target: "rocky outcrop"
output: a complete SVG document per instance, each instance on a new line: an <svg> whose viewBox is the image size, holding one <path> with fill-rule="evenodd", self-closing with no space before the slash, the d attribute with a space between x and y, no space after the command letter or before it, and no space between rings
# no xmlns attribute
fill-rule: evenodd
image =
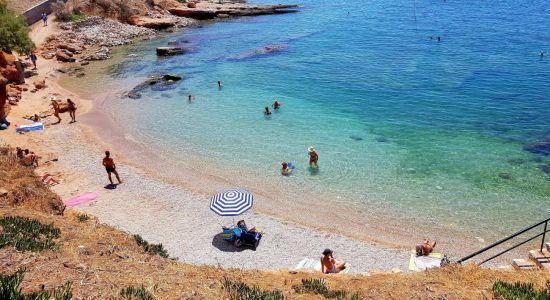
<svg viewBox="0 0 550 300"><path fill-rule="evenodd" d="M220 6L198 3L194 8L181 6L176 8L167 9L172 14L178 16L191 18L201 20L212 19L222 15L226 17L233 16L250 16L261 15L278 14L296 12L299 7L298 5L285 5L281 4L275 5L256 5L258 6L241 4L229 5L220 5Z"/></svg>
<svg viewBox="0 0 550 300"><path fill-rule="evenodd" d="M40 80L37 80L33 82L34 87L37 89L42 89L46 87L46 84L44 79Z"/></svg>
<svg viewBox="0 0 550 300"><path fill-rule="evenodd" d="M57 50L55 54L57 60L63 62L74 62L77 60L72 56L74 55L70 52L66 50L60 49L61 50Z"/></svg>
<svg viewBox="0 0 550 300"><path fill-rule="evenodd" d="M156 54L159 56L167 56L184 54L190 51L192 49L187 48L177 47L157 47L156 50Z"/></svg>
<svg viewBox="0 0 550 300"><path fill-rule="evenodd" d="M550 136L543 139L543 140L528 144L523 147L523 150L530 152L535 154L550 155Z"/></svg>
<svg viewBox="0 0 550 300"><path fill-rule="evenodd" d="M155 90L165 90L173 88L174 83L181 80L183 78L180 76L168 74L153 76L135 87L125 95L128 97L134 99L138 99L142 97L140 92L148 88Z"/></svg>
<svg viewBox="0 0 550 300"><path fill-rule="evenodd" d="M7 65L6 67L1 69L0 72L1 75L10 82L17 82L19 79L19 73L17 69L14 65Z"/></svg>
<svg viewBox="0 0 550 300"><path fill-rule="evenodd" d="M5 124L9 108L9 104L7 102L7 91L6 86L8 82L8 80L7 79L0 75L0 123Z"/></svg>
<svg viewBox="0 0 550 300"><path fill-rule="evenodd" d="M161 17L153 18L155 17L140 16L136 15L129 18L128 22L132 25L153 29L165 29L176 25L176 20L173 18Z"/></svg>
<svg viewBox="0 0 550 300"><path fill-rule="evenodd" d="M270 45L254 49L254 50L246 52L237 56L231 57L229 57L229 60L241 60L268 55L280 52L287 48L287 45L281 44L273 44L275 45Z"/></svg>

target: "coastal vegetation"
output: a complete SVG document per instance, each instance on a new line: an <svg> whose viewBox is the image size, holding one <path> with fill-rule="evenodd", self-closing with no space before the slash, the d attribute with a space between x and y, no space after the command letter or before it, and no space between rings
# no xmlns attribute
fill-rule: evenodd
<svg viewBox="0 0 550 300"><path fill-rule="evenodd" d="M158 255L165 258L168 258L169 256L167 252L164 248L162 244L150 244L139 235L134 233L133 237L137 244L142 247L145 252L150 254L153 255Z"/></svg>
<svg viewBox="0 0 550 300"><path fill-rule="evenodd" d="M25 19L18 15L13 11L9 9L5 0L0 0L0 50L7 52L16 51L19 53L27 53L34 50L35 46L29 35L30 30L26 23Z"/></svg>
<svg viewBox="0 0 550 300"><path fill-rule="evenodd" d="M121 298L131 300L154 300L155 298L151 293L147 291L143 285L142 285L138 287L137 288L132 286L125 288L120 291L120 294Z"/></svg>
<svg viewBox="0 0 550 300"><path fill-rule="evenodd" d="M504 282L499 280L494 283L493 288L494 293L499 297L505 300L521 300L525 299L534 300L550 300L550 281L547 281L545 287L537 290L532 283L528 282L518 282L512 283Z"/></svg>
<svg viewBox="0 0 550 300"><path fill-rule="evenodd" d="M31 292L23 294L20 286L24 276L25 270L20 268L16 273L9 275L0 275L0 299L21 300L40 300L44 299L67 300L72 299L71 284L70 282L50 291L46 291L43 287L38 291Z"/></svg>
<svg viewBox="0 0 550 300"><path fill-rule="evenodd" d="M58 250L58 245L53 240L60 237L60 230L50 225L43 224L35 220L14 216L15 217L10 216L0 218L0 224L1 228L0 235L0 248L7 246L12 246L19 251L31 251Z"/></svg>

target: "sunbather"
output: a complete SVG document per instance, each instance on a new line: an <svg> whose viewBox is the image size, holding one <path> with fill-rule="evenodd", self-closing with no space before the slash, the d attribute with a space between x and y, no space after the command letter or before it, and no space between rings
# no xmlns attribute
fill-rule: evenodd
<svg viewBox="0 0 550 300"><path fill-rule="evenodd" d="M44 173L41 177L41 181L45 184L51 186L53 186L61 183L61 180L58 180L53 177L55 176L49 173Z"/></svg>
<svg viewBox="0 0 550 300"><path fill-rule="evenodd" d="M423 239L425 240L420 244L417 244L416 247L416 255L419 256L426 256L430 254L433 250L436 245L436 241L435 240L431 242L427 239Z"/></svg>
<svg viewBox="0 0 550 300"><path fill-rule="evenodd" d="M249 232L256 232L256 228L254 227L253 227L249 229L248 228L244 220L241 220L237 222L237 227L244 231Z"/></svg>
<svg viewBox="0 0 550 300"><path fill-rule="evenodd" d="M333 251L327 248L323 251L323 255L321 258L321 270L324 274L337 273L338 273L344 269L345 267L346 262L344 262L336 261L334 257L333 256Z"/></svg>

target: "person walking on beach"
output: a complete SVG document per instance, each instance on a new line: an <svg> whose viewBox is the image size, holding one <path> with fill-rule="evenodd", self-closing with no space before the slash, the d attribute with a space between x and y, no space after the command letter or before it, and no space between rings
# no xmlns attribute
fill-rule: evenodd
<svg viewBox="0 0 550 300"><path fill-rule="evenodd" d="M318 161L318 155L315 150L313 146L310 146L309 148L308 146L309 162L310 167L318 167L317 163Z"/></svg>
<svg viewBox="0 0 550 300"><path fill-rule="evenodd" d="M54 115L58 120L58 122L52 124L59 124L61 121L61 119L59 115L60 109L59 103L52 97L50 106L51 105L54 111Z"/></svg>
<svg viewBox="0 0 550 300"><path fill-rule="evenodd" d="M323 274L338 273L346 268L345 267L346 262L342 262L336 261L334 257L333 256L333 251L327 248L323 251L323 255L320 260L321 260L321 270Z"/></svg>
<svg viewBox="0 0 550 300"><path fill-rule="evenodd" d="M67 99L68 111L70 116L72 120L69 122L72 123L76 122L75 114L76 110L76 106L74 102L71 99Z"/></svg>
<svg viewBox="0 0 550 300"><path fill-rule="evenodd" d="M44 24L44 26L47 26L47 21L48 17L46 13L44 13L46 12L42 13L41 18Z"/></svg>
<svg viewBox="0 0 550 300"><path fill-rule="evenodd" d="M35 70L37 69L36 63L37 59L37 57L35 53L33 52L31 52L29 56L30 59L33 65Z"/></svg>
<svg viewBox="0 0 550 300"><path fill-rule="evenodd" d="M111 178L111 173L114 173L119 184L123 183L122 182L117 171L116 170L116 166L113 159L110 157L110 153L109 151L105 151L105 156L102 163L106 170L107 171L109 180L111 185L113 185L112 176Z"/></svg>

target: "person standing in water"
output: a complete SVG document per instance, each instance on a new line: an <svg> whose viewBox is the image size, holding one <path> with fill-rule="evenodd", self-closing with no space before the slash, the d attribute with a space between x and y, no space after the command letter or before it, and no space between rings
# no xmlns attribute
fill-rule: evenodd
<svg viewBox="0 0 550 300"><path fill-rule="evenodd" d="M264 115L267 116L271 115L272 114L268 106L266 106L264 111Z"/></svg>
<svg viewBox="0 0 550 300"><path fill-rule="evenodd" d="M122 182L117 171L116 170L116 166L113 159L110 157L110 153L109 151L105 151L105 156L102 163L106 170L108 174L108 179L109 179L111 186L113 183L111 173L114 173L120 185Z"/></svg>
<svg viewBox="0 0 550 300"><path fill-rule="evenodd" d="M310 146L308 149L309 159L309 163L310 167L318 167L317 163L318 161L318 155L315 150L313 146Z"/></svg>
<svg viewBox="0 0 550 300"><path fill-rule="evenodd" d="M222 88L222 83L219 79L217 82L219 90L220 89Z"/></svg>
<svg viewBox="0 0 550 300"><path fill-rule="evenodd" d="M275 100L272 106L273 106L274 109L279 109L281 105L278 101L279 100Z"/></svg>

